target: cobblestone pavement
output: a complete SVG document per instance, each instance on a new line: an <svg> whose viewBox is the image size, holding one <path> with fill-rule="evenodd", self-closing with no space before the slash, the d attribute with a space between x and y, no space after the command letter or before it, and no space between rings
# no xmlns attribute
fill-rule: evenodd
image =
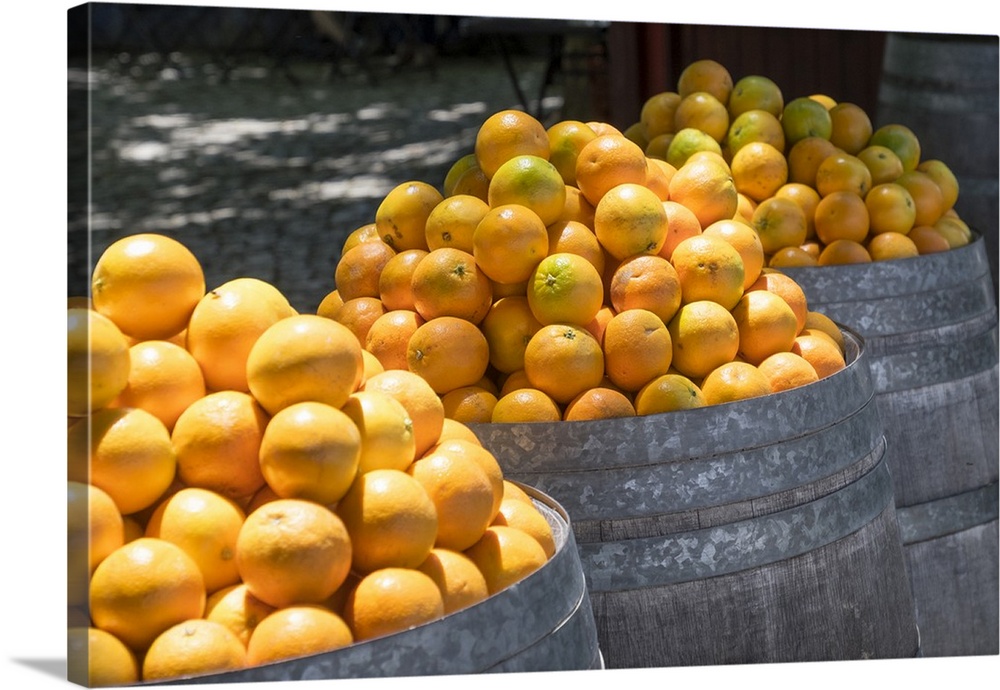
<svg viewBox="0 0 1000 690"><path fill-rule="evenodd" d="M333 287L333 272L343 239L355 228L372 221L380 198L396 185L415 178L439 186L450 164L472 149L477 128L490 113L518 105L516 94L499 58L439 58L432 68L412 64L373 83L350 75L329 75L323 65L296 65L299 84L265 63L240 65L222 82L209 64L157 70L152 76L135 76L95 57L90 76L90 136L71 144L71 191L86 198L87 160L91 169L89 234L84 214L70 202L68 287L70 294L86 294L88 271L106 246L123 235L147 231L166 233L185 243L203 263L208 289L238 276L250 276L273 282L300 311L312 311ZM520 64L520 83L533 94L543 73L543 62L526 56ZM70 84L85 89L87 73L70 71ZM552 86L545 105L559 107L559 85ZM71 123L85 127L86 111L71 112Z"/></svg>

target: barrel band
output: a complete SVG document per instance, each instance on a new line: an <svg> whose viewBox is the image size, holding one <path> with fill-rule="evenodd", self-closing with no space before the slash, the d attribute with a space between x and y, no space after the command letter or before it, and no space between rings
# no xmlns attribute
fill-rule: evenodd
<svg viewBox="0 0 1000 690"><path fill-rule="evenodd" d="M992 371L996 376L998 360L997 332L995 328L960 340L942 342L934 346L870 358L870 366L876 391L881 394L957 381Z"/></svg>
<svg viewBox="0 0 1000 690"><path fill-rule="evenodd" d="M578 544L590 592L610 592L672 584L728 574L777 562L808 553L854 533L870 523L893 504L893 488L886 463L883 459L871 471L839 490L816 500L783 511L719 526L660 537L624 540L612 542Z"/></svg>
<svg viewBox="0 0 1000 690"><path fill-rule="evenodd" d="M998 484L996 482L963 493L897 509L897 516L902 540L905 545L926 541L958 532L996 520L998 516Z"/></svg>

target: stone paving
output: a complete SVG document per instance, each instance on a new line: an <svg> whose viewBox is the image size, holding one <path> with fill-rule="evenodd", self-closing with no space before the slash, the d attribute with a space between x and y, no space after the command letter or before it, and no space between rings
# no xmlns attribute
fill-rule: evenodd
<svg viewBox="0 0 1000 690"><path fill-rule="evenodd" d="M392 187L414 178L440 186L448 167L460 156L471 151L478 126L493 111L518 105L517 96L500 59L487 56L438 59L430 66L409 65L372 83L357 76L330 74L326 65L296 65L299 85L265 62L241 64L223 81L210 63L189 62L184 69L169 67L143 74L120 68L112 58L93 58L90 72L70 70L70 86L85 90L89 78L89 136L70 140L71 197L86 198L89 160L90 199L89 232L83 207L70 201L68 286L70 294L86 294L88 272L104 247L124 235L145 231L166 233L185 243L203 263L208 289L235 277L250 276L273 282L300 311L312 311L333 287L333 271L344 237L355 228L372 221L379 201ZM543 62L527 55L518 62L522 87L533 94L543 74ZM549 89L546 105L559 109L559 84ZM86 127L87 110L70 114L71 125Z"/></svg>

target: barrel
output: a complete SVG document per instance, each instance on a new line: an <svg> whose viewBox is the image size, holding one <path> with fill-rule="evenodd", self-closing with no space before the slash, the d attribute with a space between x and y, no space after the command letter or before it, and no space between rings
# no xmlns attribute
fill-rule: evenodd
<svg viewBox="0 0 1000 690"><path fill-rule="evenodd" d="M811 307L861 332L868 347L877 405L884 423L897 512L914 598L924 657L998 654L998 435L998 346L996 301L983 238L978 235L970 245L945 252L906 259L855 265L781 269L802 286Z"/></svg>
<svg viewBox="0 0 1000 690"><path fill-rule="evenodd" d="M985 237L995 288L997 284L998 228L998 132L1000 128L998 36L989 35L889 33L886 39L874 124L879 125L894 123L904 124L915 132L921 144L922 159L943 159L958 177L961 191L955 208L968 224L979 229Z"/></svg>
<svg viewBox="0 0 1000 690"><path fill-rule="evenodd" d="M275 682L301 680L346 679L601 669L605 666L598 644L595 621L574 536L567 513L555 500L530 486L521 486L551 525L557 549L544 566L522 580L476 604L435 621L394 634L357 643L329 652L194 679L200 683L239 683L261 681ZM164 684L187 684L193 679L178 679Z"/></svg>
<svg viewBox="0 0 1000 690"><path fill-rule="evenodd" d="M570 514L593 606L600 648L608 669L912 657L919 654L919 638L905 568L888 467L884 460L885 442L861 338L845 330L849 364L843 370L815 383L769 396L675 412L616 419L567 422L471 425L485 446L495 454L507 475L553 496Z"/></svg>

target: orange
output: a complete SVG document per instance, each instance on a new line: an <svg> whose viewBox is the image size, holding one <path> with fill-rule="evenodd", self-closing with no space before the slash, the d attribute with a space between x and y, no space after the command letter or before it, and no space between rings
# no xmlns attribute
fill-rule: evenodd
<svg viewBox="0 0 1000 690"><path fill-rule="evenodd" d="M626 391L636 392L655 377L666 374L671 364L672 346L670 334L664 322L652 311L634 308L618 312L608 323L604 333L603 344L606 374L614 385Z"/></svg>
<svg viewBox="0 0 1000 690"><path fill-rule="evenodd" d="M827 139L819 136L808 136L793 143L786 142L788 148L786 156L789 170L788 181L807 185L815 189L817 169L824 159L838 152L837 147Z"/></svg>
<svg viewBox="0 0 1000 690"><path fill-rule="evenodd" d="M663 91L647 97L640 109L640 120L642 130L647 140L651 141L660 136L674 133L674 114L681 99L680 94L674 91Z"/></svg>
<svg viewBox="0 0 1000 690"><path fill-rule="evenodd" d="M810 94L809 98L823 105L828 110L830 110L837 105L837 101L827 94L819 93L814 94Z"/></svg>
<svg viewBox="0 0 1000 690"><path fill-rule="evenodd" d="M556 545L552 528L545 516L540 512L530 500L524 500L520 498L507 498L502 501L497 514L492 524L506 526L521 530L535 539L542 547L547 558L551 558L556 552Z"/></svg>
<svg viewBox="0 0 1000 690"><path fill-rule="evenodd" d="M788 182L776 191L775 196L792 200L798 204L805 214L807 227L807 238L815 237L815 229L814 220L815 208L819 201L820 197L817 191L812 187L802 183L792 182Z"/></svg>
<svg viewBox="0 0 1000 690"><path fill-rule="evenodd" d="M505 162L496 171L489 182L487 201L491 208L509 204L519 204L528 208L536 213L546 226L554 222L560 217L565 204L566 184L562 176L552 163L545 158L534 155L517 155Z"/></svg>
<svg viewBox="0 0 1000 690"><path fill-rule="evenodd" d="M163 422L170 431L180 414L192 403L206 394L205 382L201 367L189 351L178 345L165 341L152 340L137 343L129 349L130 361L128 384L112 404L117 407L137 407L153 414Z"/></svg>
<svg viewBox="0 0 1000 690"><path fill-rule="evenodd" d="M489 209L489 203L476 196L467 194L449 195L431 210L425 222L425 234L428 251L444 247L451 247L472 253L472 237L476 226Z"/></svg>
<svg viewBox="0 0 1000 690"><path fill-rule="evenodd" d="M610 255L619 260L637 254L655 254L659 252L666 238L668 220L660 198L650 189L641 184L623 183L607 190L595 207L594 232L601 245Z"/></svg>
<svg viewBox="0 0 1000 690"><path fill-rule="evenodd" d="M786 159L780 150L771 144L763 141L752 141L742 146L733 155L731 164L732 175L737 191L746 195L753 200L759 202L772 196L788 179L788 167Z"/></svg>
<svg viewBox="0 0 1000 690"><path fill-rule="evenodd" d="M849 155L855 155L866 147L873 132L873 126L870 118L865 110L857 104L842 101L830 108L831 128L830 141L836 146Z"/></svg>
<svg viewBox="0 0 1000 690"><path fill-rule="evenodd" d="M729 116L725 103L714 95L706 91L693 91L683 96L675 111L674 120L675 131L691 128L697 129L707 134L719 144L724 141L728 132L730 123Z"/></svg>
<svg viewBox="0 0 1000 690"><path fill-rule="evenodd" d="M358 476L348 493L336 506L336 512L346 526L353 549L352 569L358 573L368 573L387 566L415 568L427 557L436 540L438 529L438 517L434 502L422 484L407 472L393 469L375 469Z"/></svg>
<svg viewBox="0 0 1000 690"><path fill-rule="evenodd" d="M813 266L818 265L818 259L801 246L789 246L778 250L771 255L767 263L768 267L778 268L789 267Z"/></svg>
<svg viewBox="0 0 1000 690"><path fill-rule="evenodd" d="M916 170L927 174L936 182L942 193L944 205L944 211L948 211L954 207L959 195L959 183L952 169L943 161L936 159L929 159L918 162Z"/></svg>
<svg viewBox="0 0 1000 690"><path fill-rule="evenodd" d="M546 256L537 266L529 281L526 298L530 310L539 324L567 323L582 326L593 320L603 303L604 288L600 274L590 261L577 254L563 252Z"/></svg>
<svg viewBox="0 0 1000 690"><path fill-rule="evenodd" d="M388 192L382 200L376 210L375 221L379 234L385 244L397 252L409 249L428 249L425 229L427 220L432 210L443 200L443 196L433 185L417 180L411 180L398 185Z"/></svg>
<svg viewBox="0 0 1000 690"><path fill-rule="evenodd" d="M236 634L220 623L199 618L193 618L174 625L160 634L152 643L142 659L142 681L153 683L160 680L207 675L242 669L247 666L246 649Z"/></svg>
<svg viewBox="0 0 1000 690"><path fill-rule="evenodd" d="M463 553L443 548L434 548L422 564L417 569L431 578L439 588L442 596L445 615L467 608L487 598L489 594L485 579L475 564Z"/></svg>
<svg viewBox="0 0 1000 690"><path fill-rule="evenodd" d="M498 508L503 496L503 472L495 456L478 441L469 441L461 439L442 439L424 455L444 455L468 460L478 465L485 474L490 483L493 495L492 508L494 514Z"/></svg>
<svg viewBox="0 0 1000 690"><path fill-rule="evenodd" d="M903 163L895 152L888 147L877 145L870 145L859 151L856 155L866 166L870 171L873 185L894 181L903 172Z"/></svg>
<svg viewBox="0 0 1000 690"><path fill-rule="evenodd" d="M681 374L668 372L651 380L636 393L634 403L636 414L641 415L659 414L678 410L691 409L705 406L706 402L700 389L687 377Z"/></svg>
<svg viewBox="0 0 1000 690"><path fill-rule="evenodd" d="M271 415L296 402L307 401L323 402L339 408L360 385L363 361L361 344L350 329L337 321L310 314L300 314L280 320L264 331L253 345L247 359L247 379L250 392Z"/></svg>
<svg viewBox="0 0 1000 690"><path fill-rule="evenodd" d="M454 195L454 191L457 182L461 176L471 169L480 167L478 161L474 153L468 153L457 158L448 169L442 184L443 193L446 198Z"/></svg>
<svg viewBox="0 0 1000 690"><path fill-rule="evenodd" d="M388 310L378 297L359 297L347 301L333 314L332 319L345 326L353 333L360 344L364 344L369 330L376 319Z"/></svg>
<svg viewBox="0 0 1000 690"><path fill-rule="evenodd" d="M907 235L916 245L920 255L946 251L951 248L947 239L937 230L931 226L915 226Z"/></svg>
<svg viewBox="0 0 1000 690"><path fill-rule="evenodd" d="M678 243L684 239L700 234L702 230L701 224L694 212L677 201L668 200L661 203L667 216L667 233L663 244L658 254L669 260L674 249Z"/></svg>
<svg viewBox="0 0 1000 690"><path fill-rule="evenodd" d="M710 236L718 236L725 240L735 248L740 255L744 266L744 289L754 282L759 275L764 265L765 255L761 237L753 226L738 220L733 219L717 221L704 229L703 234Z"/></svg>
<svg viewBox="0 0 1000 690"><path fill-rule="evenodd" d="M870 238L867 244L868 251L873 261L881 261L914 257L920 254L919 250L915 242L906 235L898 232L884 232Z"/></svg>
<svg viewBox="0 0 1000 690"><path fill-rule="evenodd" d="M609 287L610 300L615 311L620 312L630 309L640 308L650 311L660 318L664 323L670 320L681 304L681 287L677 271L669 261L660 255L639 254L624 259L613 272Z"/></svg>
<svg viewBox="0 0 1000 690"><path fill-rule="evenodd" d="M438 527L434 546L460 551L470 546L478 540L495 515L493 486L483 469L474 460L451 453L439 453L433 449L409 466L407 473L419 482L433 502L437 516Z"/></svg>
<svg viewBox="0 0 1000 690"><path fill-rule="evenodd" d="M374 320L367 332L365 342L365 351L375 357L383 369L407 369L406 350L409 338L416 329L426 321L418 312L405 309L398 309L382 314Z"/></svg>
<svg viewBox="0 0 1000 690"><path fill-rule="evenodd" d="M489 347L490 364L500 372L509 373L523 368L525 348L532 335L542 326L533 313L527 297L518 294L496 300L480 325Z"/></svg>
<svg viewBox="0 0 1000 690"><path fill-rule="evenodd" d="M848 239L837 239L824 246L817 260L820 266L862 263L871 263L871 257L864 245L857 241Z"/></svg>
<svg viewBox="0 0 1000 690"><path fill-rule="evenodd" d="M797 336L790 351L806 359L813 367L820 379L830 376L845 367L845 361L843 355L836 344L818 335L807 334Z"/></svg>
<svg viewBox="0 0 1000 690"><path fill-rule="evenodd" d="M488 193L489 179L476 160L474 164L460 174L455 180L449 196L456 196L461 195L468 196L472 196L481 200L485 203L488 197Z"/></svg>
<svg viewBox="0 0 1000 690"><path fill-rule="evenodd" d="M119 639L107 631L87 626L67 628L67 678L70 682L86 687L104 687L136 684L139 680L140 668L135 653Z"/></svg>
<svg viewBox="0 0 1000 690"><path fill-rule="evenodd" d="M245 513L249 514L261 506L267 503L280 498L271 487L265 483L251 498L245 505Z"/></svg>
<svg viewBox="0 0 1000 690"><path fill-rule="evenodd" d="M899 158L903 165L903 171L906 172L915 169L921 160L921 148L919 140L914 132L908 126L898 123L889 123L876 128L867 142L869 146L875 145L884 146L892 150Z"/></svg>
<svg viewBox="0 0 1000 690"><path fill-rule="evenodd" d="M814 219L816 234L819 240L827 246L837 239L844 239L862 243L869 233L870 219L867 207L863 198L853 191L835 191L821 198L815 210Z"/></svg>
<svg viewBox="0 0 1000 690"><path fill-rule="evenodd" d="M681 304L704 300L715 301L726 309L731 309L739 300L743 293L745 270L740 253L724 238L702 234L679 242L672 254L671 262L676 270L681 288Z"/></svg>
<svg viewBox="0 0 1000 690"><path fill-rule="evenodd" d="M473 322L453 316L440 316L431 319L420 325L411 335L407 345L407 359L408 369L426 380L433 390L440 395L456 388L474 384L485 374L489 364L489 345L481 330Z"/></svg>
<svg viewBox="0 0 1000 690"><path fill-rule="evenodd" d="M603 273L605 266L605 253L593 230L582 222L573 220L559 220L547 227L549 242L548 255L565 252L577 254L585 258L597 269L598 273Z"/></svg>
<svg viewBox="0 0 1000 690"><path fill-rule="evenodd" d="M778 117L767 111L758 109L752 109L742 112L732 120L724 142L728 154L732 157L745 145L752 142L766 143L772 146L783 155L786 148L783 128Z"/></svg>
<svg viewBox="0 0 1000 690"><path fill-rule="evenodd" d="M598 312L594 319L590 323L586 325L586 330L600 342L603 342L603 335L607 322L615 315L615 309L606 303Z"/></svg>
<svg viewBox="0 0 1000 690"><path fill-rule="evenodd" d="M486 423L491 420L493 408L497 400L496 394L478 385L469 385L452 390L442 396L442 400L445 410L446 419L450 419L464 423Z"/></svg>
<svg viewBox="0 0 1000 690"><path fill-rule="evenodd" d="M566 200L562 214L557 222L576 221L592 229L595 210L594 205L589 202L578 188L573 186L567 186L566 191Z"/></svg>
<svg viewBox="0 0 1000 690"><path fill-rule="evenodd" d="M355 640L362 641L381 637L435 621L445 615L444 599L438 586L430 576L414 568L386 567L365 575L348 597L345 607L344 616L353 633Z"/></svg>
<svg viewBox="0 0 1000 690"><path fill-rule="evenodd" d="M176 624L203 615L206 599L205 585L197 563L180 547L161 539L143 537L122 546L107 556L96 568L91 579L89 609L95 626L115 636L137 653L144 652L159 634Z"/></svg>
<svg viewBox="0 0 1000 690"><path fill-rule="evenodd" d="M787 351L790 347L799 330L799 325L795 314L787 302L776 293L766 290L748 290L732 310L739 332L739 344L738 357L751 364L758 365L765 359L776 352Z"/></svg>
<svg viewBox="0 0 1000 690"><path fill-rule="evenodd" d="M748 291L757 290L765 290L776 293L785 300L795 314L798 325L798 332L804 328L809 309L807 297L804 290L794 279L775 269L765 268L757 281L747 289Z"/></svg>
<svg viewBox="0 0 1000 690"><path fill-rule="evenodd" d="M261 621L276 609L250 594L246 584L241 582L213 592L208 596L204 617L209 620L223 624L235 633L244 645L247 645L254 630Z"/></svg>
<svg viewBox="0 0 1000 690"><path fill-rule="evenodd" d="M647 178L644 185L654 192L661 201L666 201L669 197L669 183L673 176L676 172L676 168L664 159L651 157L647 157Z"/></svg>
<svg viewBox="0 0 1000 690"><path fill-rule="evenodd" d="M444 409L440 398L427 381L418 375L407 370L388 370L370 378L366 381L362 390L384 392L401 403L408 413L413 424L415 446L415 456L421 455L437 441L441 433L444 420Z"/></svg>
<svg viewBox="0 0 1000 690"><path fill-rule="evenodd" d="M752 74L742 77L736 81L730 93L727 105L731 118L736 118L744 112L757 109L765 111L776 117L780 116L784 107L784 101L781 89L774 81L763 75Z"/></svg>
<svg viewBox="0 0 1000 690"><path fill-rule="evenodd" d="M109 494L95 486L70 480L67 484L67 554L69 589L69 604L86 605L88 578L95 567L107 556L126 542L123 517Z"/></svg>
<svg viewBox="0 0 1000 690"><path fill-rule="evenodd" d="M81 417L107 406L127 387L130 371L129 341L117 326L108 318L90 309L82 308L69 308L68 313L67 350L67 412L70 417Z"/></svg>
<svg viewBox="0 0 1000 690"><path fill-rule="evenodd" d="M491 178L503 163L518 155L533 155L548 159L550 147L548 134L543 124L528 113L512 109L506 109L493 114L484 121L477 132L474 147L476 157L480 167L487 178Z"/></svg>
<svg viewBox="0 0 1000 690"><path fill-rule="evenodd" d="M268 605L278 608L303 603L319 603L331 596L345 580L351 567L353 541L342 519L328 508L310 500L280 498L266 503L247 515L236 542L236 560L240 575L250 594Z"/></svg>
<svg viewBox="0 0 1000 690"><path fill-rule="evenodd" d="M804 330L820 331L830 336L838 346L843 353L845 344L844 336L840 328L829 316L817 311L810 310L807 313Z"/></svg>
<svg viewBox="0 0 1000 690"><path fill-rule="evenodd" d="M380 283L382 270L398 251L385 242L370 241L361 243L344 252L337 263L334 273L335 286L344 302L359 297L369 297L376 298L380 296ZM407 249L427 249L424 247L407 247Z"/></svg>
<svg viewBox="0 0 1000 690"><path fill-rule="evenodd" d="M348 234L341 247L340 255L357 244L369 241L381 241L377 226L373 221L360 226Z"/></svg>
<svg viewBox="0 0 1000 690"><path fill-rule="evenodd" d="M849 191L864 197L871 188L872 184L872 175L866 164L859 158L839 151L829 156L822 161L816 171L815 187L820 196L824 197L835 191Z"/></svg>
<svg viewBox="0 0 1000 690"><path fill-rule="evenodd" d="M786 145L790 146L807 137L817 137L829 140L832 134L832 118L826 106L814 99L807 97L797 97L785 103L780 119L785 133Z"/></svg>
<svg viewBox="0 0 1000 690"><path fill-rule="evenodd" d="M664 160L676 169L682 166L697 153L706 152L722 156L723 150L719 142L714 139L711 135L695 127L685 127L678 130L671 138L667 146Z"/></svg>
<svg viewBox="0 0 1000 690"><path fill-rule="evenodd" d="M446 417L443 425L441 434L439 438L439 443L452 440L464 440L478 445L482 445L477 436L467 424L453 418Z"/></svg>
<svg viewBox="0 0 1000 690"><path fill-rule="evenodd" d="M736 356L739 346L739 333L737 323L728 309L713 300L698 300L683 305L667 325L672 344L671 366L678 372L693 380L701 378L720 365L731 360Z"/></svg>
<svg viewBox="0 0 1000 690"><path fill-rule="evenodd" d="M522 500L533 504L531 498L525 490L521 488L521 486L509 480L504 480L504 490L503 497L505 500L509 498L517 500Z"/></svg>
<svg viewBox="0 0 1000 690"><path fill-rule="evenodd" d="M239 582L240 577L235 560L236 540L245 517L243 510L232 501L213 491L192 487L185 487L159 504L146 525L145 536L163 539L179 546L197 563L204 579L206 591L210 593Z"/></svg>
<svg viewBox="0 0 1000 690"><path fill-rule="evenodd" d="M677 83L677 92L682 98L693 92L704 91L710 93L723 104L727 102L734 87L732 76L725 66L718 61L708 58L702 58L691 62L684 67L679 75Z"/></svg>
<svg viewBox="0 0 1000 690"><path fill-rule="evenodd" d="M946 201L940 187L928 173L913 169L905 172L895 179L895 183L904 187L911 194L916 210L914 225L933 225L942 215L946 209Z"/></svg>
<svg viewBox="0 0 1000 690"><path fill-rule="evenodd" d="M542 545L533 537L520 529L504 525L491 525L477 542L464 552L477 566L484 576L490 595L494 594L522 580L545 565L548 559Z"/></svg>
<svg viewBox="0 0 1000 690"><path fill-rule="evenodd" d="M533 388L521 387L502 394L494 407L491 419L493 423L557 422L562 419L563 414L558 403L549 395L540 390Z"/></svg>
<svg viewBox="0 0 1000 690"><path fill-rule="evenodd" d="M820 242L819 242L813 238L808 240L800 246L800 248L815 259L816 259L817 261L823 247Z"/></svg>
<svg viewBox="0 0 1000 690"><path fill-rule="evenodd" d="M72 426L68 431L68 480L92 484L106 492L113 499L122 515L136 512L152 505L172 483L177 466L177 457L171 442L170 433L162 422L150 413L138 408L109 408L96 411L87 420Z"/></svg>
<svg viewBox="0 0 1000 690"><path fill-rule="evenodd" d="M361 455L361 433L354 421L341 409L317 401L301 401L282 408L272 417L265 428L259 452L261 470L269 486L282 498L301 498L323 504L333 504L346 493L357 474Z"/></svg>
<svg viewBox="0 0 1000 690"><path fill-rule="evenodd" d="M531 338L525 349L525 372L531 385L545 393L559 404L567 403L583 391L599 384L604 374L604 356L599 342L584 327L567 324L552 324L543 326Z"/></svg>
<svg viewBox="0 0 1000 690"><path fill-rule="evenodd" d="M502 397L511 392L520 389L530 387L530 383L527 378L526 374L523 369L514 371L508 374L501 374L498 381L500 385L498 393L498 398Z"/></svg>
<svg viewBox="0 0 1000 690"><path fill-rule="evenodd" d="M916 222L917 208L912 196L905 186L894 182L886 182L874 186L864 198L869 217L869 230L874 235L891 232L907 234Z"/></svg>
<svg viewBox="0 0 1000 690"><path fill-rule="evenodd" d="M415 310L426 320L442 316L452 316L478 323L484 318L493 300L491 280L479 268L473 255L463 250L450 247L444 247L430 251L415 267L411 279L411 288Z"/></svg>
<svg viewBox="0 0 1000 690"><path fill-rule="evenodd" d="M757 367L749 363L741 361L733 361L723 364L709 372L704 378L701 385L701 389L707 405L713 405L745 400L767 395L772 393L769 381Z"/></svg>
<svg viewBox="0 0 1000 690"><path fill-rule="evenodd" d="M385 392L374 390L361 390L352 394L341 410L354 424L360 434L360 453L357 464L357 473L361 474L376 469L384 468L405 470L416 457L416 440L413 422L408 412L401 402Z"/></svg>
<svg viewBox="0 0 1000 690"><path fill-rule="evenodd" d="M390 258L383 266L378 279L378 298L386 310L407 309L412 310L416 307L412 288L412 278L415 268L429 252L422 249L411 249L399 252Z"/></svg>
<svg viewBox="0 0 1000 690"><path fill-rule="evenodd" d="M945 214L933 223L932 227L945 237L951 247L954 248L967 245L972 239L972 233L967 223L959 217Z"/></svg>
<svg viewBox="0 0 1000 690"><path fill-rule="evenodd" d="M353 644L353 634L345 621L337 614L322 606L313 604L291 606L274 611L257 624L247 644L247 664L253 666L327 652Z"/></svg>
<svg viewBox="0 0 1000 690"><path fill-rule="evenodd" d="M493 281L506 284L519 283L527 280L537 264L548 252L548 234L545 224L533 210L518 204L511 204L491 208L476 228L473 237L473 255L480 269Z"/></svg>
<svg viewBox="0 0 1000 690"><path fill-rule="evenodd" d="M548 159L560 174L566 185L575 186L576 182L576 163L580 152L585 145L598 135L586 123L576 120L562 120L550 126L546 131L549 142L549 154Z"/></svg>
<svg viewBox="0 0 1000 690"><path fill-rule="evenodd" d="M721 159L715 160L705 157L692 160L677 168L677 172L671 180L669 189L670 199L688 207L694 214L703 228L718 220L733 218L738 206L738 193L730 170Z"/></svg>
<svg viewBox="0 0 1000 690"><path fill-rule="evenodd" d="M625 183L644 185L647 177L647 162L644 149L620 134L603 134L590 141L580 150L576 166L576 185L587 200L596 207L604 195L615 186Z"/></svg>
<svg viewBox="0 0 1000 690"><path fill-rule="evenodd" d="M259 463L259 450L269 416L256 400L249 394L238 391L219 391L208 395L191 404L179 417L170 436L177 459L177 475L187 485L211 490L238 502L244 501L258 491L265 482Z"/></svg>
<svg viewBox="0 0 1000 690"><path fill-rule="evenodd" d="M563 421L570 421L606 419L636 416L636 412L630 398L620 391L610 387L600 386L584 391L566 405L563 414Z"/></svg>
<svg viewBox="0 0 1000 690"><path fill-rule="evenodd" d="M790 351L781 351L770 355L758 364L758 369L767 379L773 392L779 392L799 387L817 381L819 377L811 364L801 356Z"/></svg>
<svg viewBox="0 0 1000 690"><path fill-rule="evenodd" d="M156 233L140 233L118 239L102 251L94 267L91 283L91 291L94 309L112 321L124 334L141 340L170 338L184 329L195 306L205 293L205 276L199 260L185 245L175 239Z"/></svg>
<svg viewBox="0 0 1000 690"><path fill-rule="evenodd" d="M758 234L764 254L771 255L783 248L801 245L808 238L808 226L805 213L800 205L794 201L780 196L775 196L764 200L756 207L751 219L751 225Z"/></svg>

